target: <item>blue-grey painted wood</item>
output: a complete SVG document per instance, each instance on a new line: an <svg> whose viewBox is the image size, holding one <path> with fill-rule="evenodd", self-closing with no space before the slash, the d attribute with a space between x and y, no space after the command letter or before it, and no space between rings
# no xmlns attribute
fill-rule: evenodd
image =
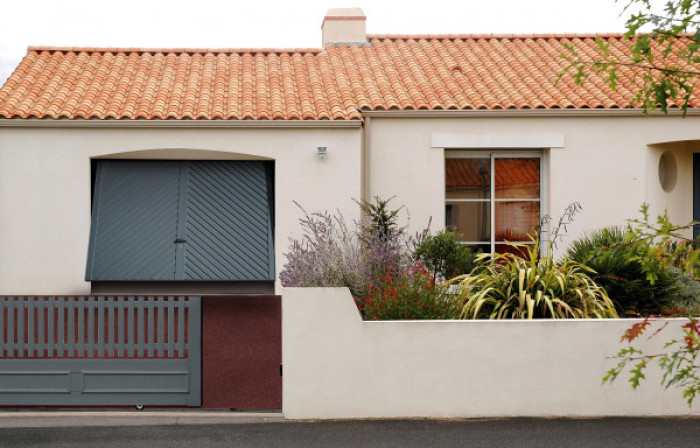
<svg viewBox="0 0 700 448"><path fill-rule="evenodd" d="M17 341L15 345L18 355L19 356L24 356L25 340L25 328L23 324L24 322L24 302L19 299L17 307L17 319L16 323L17 333Z"/></svg>
<svg viewBox="0 0 700 448"><path fill-rule="evenodd" d="M90 281L274 281L273 204L273 172L271 163L254 161L113 161L98 161L97 167L92 222L86 279Z"/></svg>
<svg viewBox="0 0 700 448"><path fill-rule="evenodd" d="M5 317L5 298L0 297L0 341L4 344L0 344L0 358L7 356L5 353L6 348L4 343L5 337L4 324L5 320L4 315Z"/></svg>
<svg viewBox="0 0 700 448"><path fill-rule="evenodd" d="M178 316L177 349L176 356L181 357L185 357L185 309L183 300L178 300Z"/></svg>
<svg viewBox="0 0 700 448"><path fill-rule="evenodd" d="M0 297L0 405L70 405L161 404L197 406L201 404L201 298L188 296L158 296L138 297L107 296L51 297Z"/></svg>
<svg viewBox="0 0 700 448"><path fill-rule="evenodd" d="M140 357L144 355L146 348L146 341L145 318L145 308L143 305L146 299L140 295L139 297L138 307L139 313L138 315L139 317L138 321L139 325L139 332L136 344L137 354L136 356Z"/></svg>
<svg viewBox="0 0 700 448"><path fill-rule="evenodd" d="M67 406L102 405L162 405L201 406L201 392L198 384L193 384L192 376L187 359L69 359L48 360L36 359L0 360L0 405L34 405L38 406L55 405Z"/></svg>
<svg viewBox="0 0 700 448"><path fill-rule="evenodd" d="M48 345L47 350L47 357L53 357L56 346L55 336L54 329L54 321L53 317L55 314L56 309L55 307L56 303L56 299L52 297L49 299L48 306L48 314L47 318L48 324L48 334L47 341Z"/></svg>
<svg viewBox="0 0 700 448"><path fill-rule="evenodd" d="M274 257L271 208L269 201L269 190L268 173L264 162L225 162L212 161L208 162L190 162L188 177L187 212L187 235L185 247L185 265L184 280L225 281L249 281L274 280L274 265L270 265Z"/></svg>
<svg viewBox="0 0 700 448"><path fill-rule="evenodd" d="M97 168L89 253L85 280L96 281L128 280L133 281L154 281L173 280L175 271L175 244L179 194L180 163L169 161L99 161Z"/></svg>
<svg viewBox="0 0 700 448"><path fill-rule="evenodd" d="M189 388L190 392L188 406L201 406L202 362L202 326L201 296L190 297L191 305L188 310L189 338L187 348L188 369L190 373L189 378Z"/></svg>
<svg viewBox="0 0 700 448"><path fill-rule="evenodd" d="M700 153L693 153L693 221L700 222ZM693 237L696 241L700 236L700 224L693 226Z"/></svg>
<svg viewBox="0 0 700 448"><path fill-rule="evenodd" d="M27 357L34 357L34 310L34 301L26 301L27 329L26 333L27 337L26 343Z"/></svg>
<svg viewBox="0 0 700 448"><path fill-rule="evenodd" d="M174 299L172 296L168 296L166 300L167 322L167 331L168 331L166 340L167 342L166 348L167 350L167 357L174 357L174 328L175 324L174 313Z"/></svg>

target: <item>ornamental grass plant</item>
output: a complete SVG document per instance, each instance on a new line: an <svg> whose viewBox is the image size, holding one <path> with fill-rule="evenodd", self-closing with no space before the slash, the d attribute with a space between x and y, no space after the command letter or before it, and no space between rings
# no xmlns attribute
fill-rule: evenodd
<svg viewBox="0 0 700 448"><path fill-rule="evenodd" d="M546 257L541 257L539 239L533 239L533 245L512 244L522 255L507 253L487 255L483 254L478 256L486 263L470 274L459 276L447 283L453 285L463 303L460 317L464 319L522 319L545 318L610 318L619 317L605 290L594 282L590 276L593 270L573 261L565 260L560 263L554 261L550 242Z"/></svg>

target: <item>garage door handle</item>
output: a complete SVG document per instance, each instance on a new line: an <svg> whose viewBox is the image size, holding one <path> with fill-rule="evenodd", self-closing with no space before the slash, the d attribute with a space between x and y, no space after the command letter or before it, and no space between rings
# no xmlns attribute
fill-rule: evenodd
<svg viewBox="0 0 700 448"><path fill-rule="evenodd" d="M186 240L184 239L179 238L175 240L174 243L178 244L182 243L186 243Z"/></svg>

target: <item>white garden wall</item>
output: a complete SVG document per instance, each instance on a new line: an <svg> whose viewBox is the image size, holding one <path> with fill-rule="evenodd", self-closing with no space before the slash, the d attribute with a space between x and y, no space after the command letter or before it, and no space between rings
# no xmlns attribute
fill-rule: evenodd
<svg viewBox="0 0 700 448"><path fill-rule="evenodd" d="M363 322L346 288L288 288L283 290L283 414L290 419L529 416L700 415L698 404L690 409L677 389L664 390L656 373L647 375L648 379L635 392L623 377L612 385L601 385L601 378L614 363L605 357L617 353L621 335L635 320L443 321L399 321ZM638 344L653 350L661 345L660 339ZM677 331L684 319L668 319L670 326ZM671 333L668 327L662 334L668 337Z"/></svg>

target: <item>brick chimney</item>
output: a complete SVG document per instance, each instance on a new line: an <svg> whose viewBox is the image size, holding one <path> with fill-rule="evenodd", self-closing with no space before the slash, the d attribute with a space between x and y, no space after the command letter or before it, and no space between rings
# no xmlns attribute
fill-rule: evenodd
<svg viewBox="0 0 700 448"><path fill-rule="evenodd" d="M322 43L325 48L328 44L341 45L347 45L358 44L363 45L367 43L366 30L366 18L361 8L333 8L328 10L322 24Z"/></svg>

